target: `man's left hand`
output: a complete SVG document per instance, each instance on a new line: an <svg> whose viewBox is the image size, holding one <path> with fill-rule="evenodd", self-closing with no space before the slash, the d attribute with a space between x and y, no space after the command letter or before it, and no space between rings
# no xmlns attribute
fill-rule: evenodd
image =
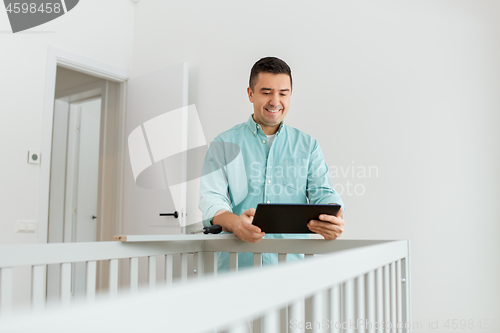
<svg viewBox="0 0 500 333"><path fill-rule="evenodd" d="M311 220L308 224L308 228L313 232L322 235L325 239L330 240L336 239L341 235L344 230L345 221L343 219L343 211L342 206L336 216L323 214L319 216L319 220Z"/></svg>

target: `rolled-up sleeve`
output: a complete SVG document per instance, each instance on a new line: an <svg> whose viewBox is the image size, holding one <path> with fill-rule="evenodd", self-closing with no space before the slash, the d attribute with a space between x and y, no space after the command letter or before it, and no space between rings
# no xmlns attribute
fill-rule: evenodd
<svg viewBox="0 0 500 333"><path fill-rule="evenodd" d="M329 177L328 167L324 161L324 157L318 143L314 139L310 155L308 172L307 187L306 194L311 204L326 204L335 203L344 207L344 204L340 196L332 187Z"/></svg>
<svg viewBox="0 0 500 333"><path fill-rule="evenodd" d="M218 210L226 210L232 213L232 206L229 191L227 176L227 172L224 161L224 154L216 149L208 149L204 162L200 182L200 189L199 208L202 212L203 224L205 226L210 226L213 218Z"/></svg>

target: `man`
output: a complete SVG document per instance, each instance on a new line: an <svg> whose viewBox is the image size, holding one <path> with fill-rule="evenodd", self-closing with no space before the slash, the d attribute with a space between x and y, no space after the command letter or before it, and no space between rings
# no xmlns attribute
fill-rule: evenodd
<svg viewBox="0 0 500 333"><path fill-rule="evenodd" d="M199 207L203 213L204 225L221 225L224 232L230 232L245 241L255 243L264 238L309 238L309 235L293 234L271 234L266 236L252 221L257 203L284 203L343 204L339 195L333 190L328 177L328 170L318 143L311 136L287 125L283 121L288 112L292 88L291 70L285 62L277 58L269 57L258 60L252 68L247 92L250 102L253 103L254 112L245 123L239 124L215 138L205 160L203 175L200 184L200 202ZM340 236L344 228L342 207L337 216L325 215L320 216L320 220L313 220L308 223L309 230L331 240ZM252 254L239 253L239 268L253 265ZM219 253L219 269L224 270L228 268L228 253ZM263 264L277 263L277 255L263 254ZM289 260L299 257L299 255L289 255Z"/></svg>

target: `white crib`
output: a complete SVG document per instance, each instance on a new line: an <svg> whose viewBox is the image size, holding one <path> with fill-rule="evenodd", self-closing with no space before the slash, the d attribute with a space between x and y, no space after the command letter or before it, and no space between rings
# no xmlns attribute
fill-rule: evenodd
<svg viewBox="0 0 500 333"><path fill-rule="evenodd" d="M0 332L232 332L335 332L411 332L409 243L405 240L390 241L366 240L320 240L264 239L256 244L242 242L233 235L177 235L173 236L126 236L115 242L75 243L0 246ZM32 276L30 309L18 312L12 310L13 296L13 267L31 266ZM59 291L57 304L47 303L46 273L48 264L60 267ZM79 299L74 296L75 263L85 263L85 292ZM253 252L254 268L237 271L238 252ZM230 253L230 273L217 274L217 251ZM143 287L139 282L139 257L147 257L147 283ZM262 267L262 253L278 253L279 265ZM305 253L305 260L286 263L287 253ZM107 275L107 283L98 283L98 276ZM162 272L156 271L160 265Z"/></svg>

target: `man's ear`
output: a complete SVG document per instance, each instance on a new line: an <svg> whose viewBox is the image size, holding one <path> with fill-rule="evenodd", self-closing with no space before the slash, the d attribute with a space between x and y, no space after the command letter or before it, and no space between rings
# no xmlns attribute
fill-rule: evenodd
<svg viewBox="0 0 500 333"><path fill-rule="evenodd" d="M249 99L250 102L253 103L253 92L251 88L249 87L248 86L247 91Z"/></svg>

